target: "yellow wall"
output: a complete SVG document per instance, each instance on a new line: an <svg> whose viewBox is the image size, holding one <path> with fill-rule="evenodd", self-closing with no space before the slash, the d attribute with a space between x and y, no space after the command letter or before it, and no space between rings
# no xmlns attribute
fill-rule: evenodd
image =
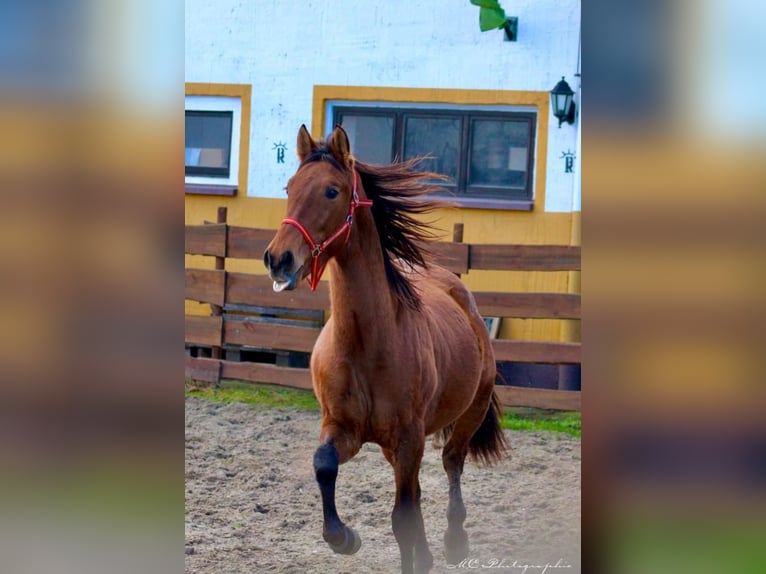
<svg viewBox="0 0 766 574"><path fill-rule="evenodd" d="M580 244L579 213L547 213L543 211L545 192L549 98L548 92L525 92L417 89L379 88L339 86L315 86L314 91L312 129L314 137L322 137L327 100L361 100L471 104L527 105L537 107L539 123L537 141L535 208L531 211L518 211L475 209L457 209L443 210L437 214L439 227L449 240L453 224L459 222L464 224L464 241L468 243ZM275 229L284 217L286 199L247 198L246 187L241 186L236 197L224 197L189 195L186 199L186 224L195 224L216 220L218 206L227 206L229 224ZM538 273L472 271L463 277L467 285L474 290L552 292L579 292L579 273L556 272ZM579 322L550 320L504 320L501 326L500 337L533 340L579 340ZM264 273L262 262L257 261L227 261L227 269ZM212 267L212 258L187 256L187 266ZM192 91L197 84L187 84L187 94L197 93ZM247 161L246 155L239 165L246 171ZM187 303L187 311L191 311L195 304Z"/></svg>

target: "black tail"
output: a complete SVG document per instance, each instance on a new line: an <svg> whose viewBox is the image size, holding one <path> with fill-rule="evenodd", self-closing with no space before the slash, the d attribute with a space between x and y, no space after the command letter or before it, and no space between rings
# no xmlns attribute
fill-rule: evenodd
<svg viewBox="0 0 766 574"><path fill-rule="evenodd" d="M475 462L490 465L500 460L507 449L507 442L503 431L499 424L502 416L502 408L494 391L487 412L483 421L470 440L469 447L469 458Z"/></svg>

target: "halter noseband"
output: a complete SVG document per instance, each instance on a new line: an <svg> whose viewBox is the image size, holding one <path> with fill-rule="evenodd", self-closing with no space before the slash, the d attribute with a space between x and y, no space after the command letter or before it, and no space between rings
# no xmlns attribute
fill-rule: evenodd
<svg viewBox="0 0 766 574"><path fill-rule="evenodd" d="M357 192L358 173L354 171L354 180L351 200L349 206L349 211L342 225L331 235L321 243L314 240L314 239L304 225L294 218L287 217L282 220L282 224L288 224L296 228L301 234L311 250L312 262L312 267L311 272L307 280L312 291L315 291L321 277L328 262L320 263L320 255L326 251L329 246L345 232L346 236L344 241L344 245L349 241L353 220L354 211L359 207L371 207L374 202L370 199L360 199Z"/></svg>

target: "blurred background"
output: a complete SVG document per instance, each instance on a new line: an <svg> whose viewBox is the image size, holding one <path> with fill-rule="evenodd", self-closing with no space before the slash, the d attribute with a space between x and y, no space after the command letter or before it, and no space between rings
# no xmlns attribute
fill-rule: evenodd
<svg viewBox="0 0 766 574"><path fill-rule="evenodd" d="M0 5L0 392L0 560L3 572L169 572L183 569L183 247L183 2L64 0L10 1Z"/></svg>
<svg viewBox="0 0 766 574"><path fill-rule="evenodd" d="M4 572L165 572L183 569L183 209L183 1L6 1L0 8L0 480L0 549ZM756 1L594 1L583 3L582 90L577 121L584 121L582 170L583 254L584 529L585 563L614 572L752 572L765 562L766 442L763 372L766 275L766 42L761 31L766 5Z"/></svg>
<svg viewBox="0 0 766 574"><path fill-rule="evenodd" d="M766 46L759 22L766 13L762 2L709 0L697 2L583 2L583 151L583 338L585 547L597 553L608 572L755 572L764 564L764 506L766 491L766 442L763 362L766 279L766 109L760 101L766 89L766 68L762 63Z"/></svg>

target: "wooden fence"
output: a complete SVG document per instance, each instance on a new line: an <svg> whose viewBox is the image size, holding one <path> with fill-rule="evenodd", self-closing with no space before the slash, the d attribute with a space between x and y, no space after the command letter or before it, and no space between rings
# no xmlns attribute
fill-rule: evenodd
<svg viewBox="0 0 766 574"><path fill-rule="evenodd" d="M185 341L187 345L211 347L210 358L186 356L186 378L216 383L225 378L282 385L311 390L311 377L307 368L253 362L224 360L221 349L233 346L310 353L322 325L300 318L301 313L329 311L330 304L328 284L322 280L314 293L304 288L275 294L268 276L224 270L226 258L259 260L276 231L233 226L226 224L226 208L219 208L218 223L186 226L185 253L215 257L215 269L185 269L186 299L212 305L209 316L186 315ZM579 246L535 245L468 244L462 242L462 224L456 224L452 242L439 242L435 248L439 263L459 275L473 270L556 271L579 271L581 250ZM571 293L537 293L473 292L483 316L507 318L580 319L580 295ZM493 345L497 361L574 365L581 363L581 344L573 342L545 342L495 339ZM497 392L504 405L570 410L580 410L581 391L553 390L496 385Z"/></svg>

